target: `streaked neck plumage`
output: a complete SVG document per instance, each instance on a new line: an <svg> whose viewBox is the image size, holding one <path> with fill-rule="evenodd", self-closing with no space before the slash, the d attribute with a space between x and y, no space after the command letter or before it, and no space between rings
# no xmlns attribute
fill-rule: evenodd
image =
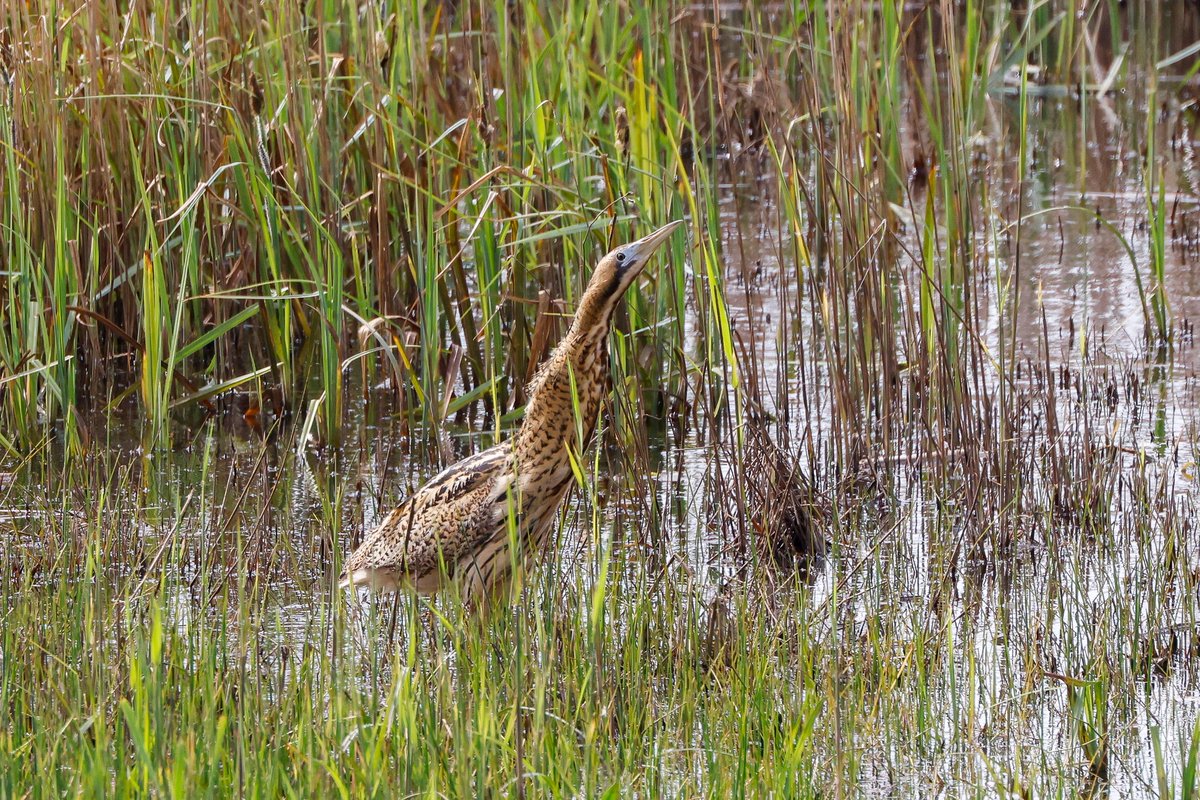
<svg viewBox="0 0 1200 800"><path fill-rule="evenodd" d="M576 447L578 453L586 448L593 435L601 405L609 386L608 341L613 313L625 289L615 277L608 280L598 274L589 285L581 300L571 328L540 369L533 383L524 421L517 435L515 444L519 460L524 452L526 461L558 460L567 461L566 446Z"/></svg>
<svg viewBox="0 0 1200 800"><path fill-rule="evenodd" d="M638 240L616 248L600 260L580 301L570 330L543 365L532 383L524 421L513 442L518 469L531 475L554 474L562 481L564 469L569 479L569 449L582 454L592 439L601 405L609 387L608 338L615 309L629 286L643 270L653 254L682 223L673 222Z"/></svg>

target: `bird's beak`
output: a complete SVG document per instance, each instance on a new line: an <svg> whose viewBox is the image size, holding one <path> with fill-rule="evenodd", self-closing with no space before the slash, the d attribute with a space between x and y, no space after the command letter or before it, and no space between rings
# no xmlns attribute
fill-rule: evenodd
<svg viewBox="0 0 1200 800"><path fill-rule="evenodd" d="M684 224L683 221L678 220L667 224L645 237L630 244L625 247L626 252L632 255L635 263L640 266L644 266L652 255L662 246L676 229Z"/></svg>

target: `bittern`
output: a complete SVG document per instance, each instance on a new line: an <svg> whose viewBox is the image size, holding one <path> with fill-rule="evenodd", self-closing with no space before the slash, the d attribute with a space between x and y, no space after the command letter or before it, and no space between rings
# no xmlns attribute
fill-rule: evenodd
<svg viewBox="0 0 1200 800"><path fill-rule="evenodd" d="M511 438L446 468L387 515L347 559L341 586L365 585L376 591L394 591L405 586L430 595L455 582L470 605L485 604L507 588L516 562L539 554L546 545L558 508L573 479L570 452L580 454L589 446L610 381L608 337L615 309L623 295L680 222L673 222L634 242L612 250L596 265L568 333L534 375L522 424ZM515 535L510 542L510 520L515 523Z"/></svg>

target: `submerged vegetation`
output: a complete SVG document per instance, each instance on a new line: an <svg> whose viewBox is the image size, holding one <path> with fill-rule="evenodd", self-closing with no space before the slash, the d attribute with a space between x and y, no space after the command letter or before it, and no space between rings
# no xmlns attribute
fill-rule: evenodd
<svg viewBox="0 0 1200 800"><path fill-rule="evenodd" d="M1200 249L1200 187L1195 160L1200 14L1194 3L953 2L629 3L448 0L148 3L5 3L0 25L0 521L0 796L859 796L1196 796L1200 788L1197 441L1193 266ZM491 444L520 418L534 369L563 331L597 257L672 218L689 224L630 292L612 339L613 398L559 523L555 546L508 611L475 621L454 597L347 604L333 588L344 556L391 506L448 461Z"/></svg>

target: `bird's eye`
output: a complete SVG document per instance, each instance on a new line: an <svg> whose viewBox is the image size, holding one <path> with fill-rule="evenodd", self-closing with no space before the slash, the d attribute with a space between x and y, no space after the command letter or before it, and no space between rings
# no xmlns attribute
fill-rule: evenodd
<svg viewBox="0 0 1200 800"><path fill-rule="evenodd" d="M616 259L618 263L624 263L626 259L626 256L624 252L621 252L616 255Z"/></svg>

